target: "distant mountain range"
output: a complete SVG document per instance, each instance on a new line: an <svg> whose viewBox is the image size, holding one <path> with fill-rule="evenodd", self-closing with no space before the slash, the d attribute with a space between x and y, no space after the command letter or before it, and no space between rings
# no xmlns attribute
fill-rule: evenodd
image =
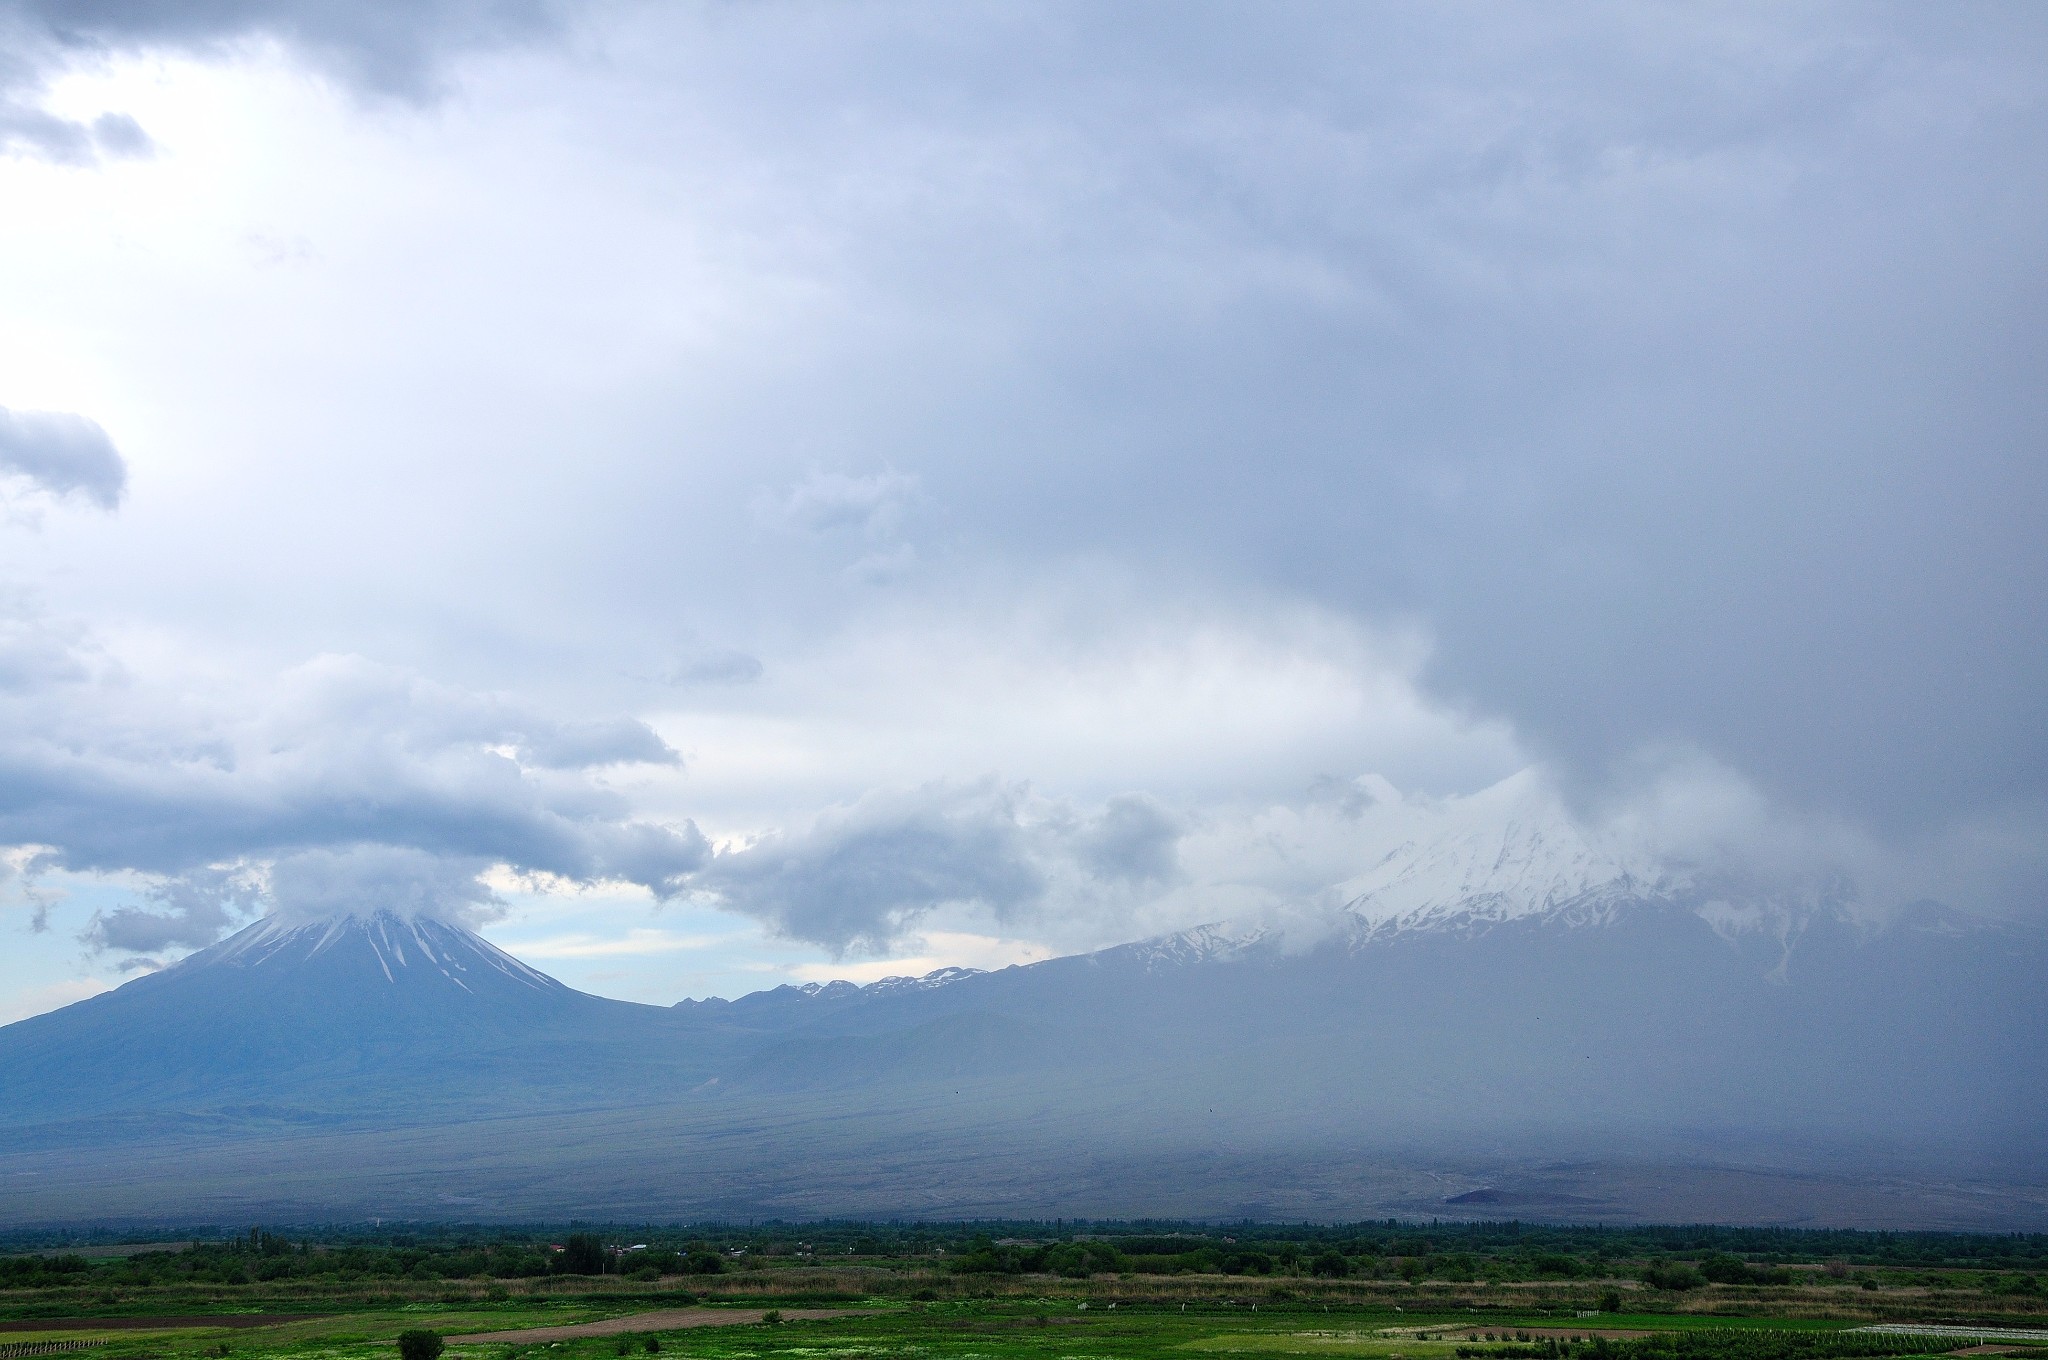
<svg viewBox="0 0 2048 1360"><path fill-rule="evenodd" d="M1349 1218L1409 1214L2048 1228L2048 934L1922 906L1881 925L1863 919L1847 886L1776 895L1598 852L1566 827L1505 816L1402 847L1363 875L1347 908L1278 926L1214 926L993 973L959 969L859 986L842 981L655 1008L580 994L454 925L380 911L300 923L271 919L110 993L0 1029L0 1216L9 1221L544 1217L874 1214Z"/></svg>

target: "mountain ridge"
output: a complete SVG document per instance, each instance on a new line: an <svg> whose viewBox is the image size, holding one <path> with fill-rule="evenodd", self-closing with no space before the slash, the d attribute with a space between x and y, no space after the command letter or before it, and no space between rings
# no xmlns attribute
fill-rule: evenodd
<svg viewBox="0 0 2048 1360"><path fill-rule="evenodd" d="M1746 897L1744 885L1664 876L1648 891L1628 868L1565 849L1563 878L1510 865L1506 885L1447 911L1418 891L1321 915L1321 921L1217 924L1005 969L784 987L653 1007L579 993L466 930L429 917L368 909L330 920L268 919L128 986L0 1030L0 1214L231 1212L430 1214L451 1178L510 1217L660 1202L679 1216L702 1212L1190 1211L1176 1167L1207 1166L1217 1204L1323 1205L1336 1217L1413 1205L1371 1198L1392 1181L1366 1167L1572 1165L1660 1165L1696 1179L1719 1157L1781 1167L1788 1204L1842 1204L1799 1198L1833 1158L1935 1178L1969 1165L2012 1184L2048 1159L2038 1113L2048 1062L2023 1036L2048 1032L2048 934L1926 906L1878 923L1849 890ZM1470 841L1441 882L1484 889L1503 839ZM2034 1224L2023 1197L1988 1201L1983 1223ZM1648 1189L1592 1200L1607 1217L1639 1213ZM275 1165L267 1190L235 1182L236 1165ZM1557 1189L1556 1214L1576 1215L1590 1188ZM1960 1201L1928 1180L1926 1203L1953 1217ZM378 1177L359 1185L347 1159L375 1155Z"/></svg>

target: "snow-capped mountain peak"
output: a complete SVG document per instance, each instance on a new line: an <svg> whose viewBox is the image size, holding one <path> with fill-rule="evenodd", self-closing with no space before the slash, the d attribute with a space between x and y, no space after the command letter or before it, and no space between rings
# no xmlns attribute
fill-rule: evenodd
<svg viewBox="0 0 2048 1360"><path fill-rule="evenodd" d="M274 915L262 919L216 945L192 955L166 971L261 967L288 961L307 962L327 957L367 958L391 985L426 975L436 976L467 992L486 982L511 983L541 991L565 991L562 984L507 954L471 931L436 919L376 910L308 919Z"/></svg>
<svg viewBox="0 0 2048 1360"><path fill-rule="evenodd" d="M1351 927L1374 932L1449 924L1458 921L1501 921L1562 912L1597 916L1621 901L1673 895L1685 879L1645 849L1599 836L1574 818L1556 793L1528 771L1468 797L1446 800L1405 800L1380 819L1399 838L1366 870L1341 886Z"/></svg>
<svg viewBox="0 0 2048 1360"><path fill-rule="evenodd" d="M1538 919L1582 927L1607 923L1626 912L1661 906L1692 911L1731 943L1760 938L1774 942L1782 957L1815 918L1854 918L1854 890L1837 874L1813 882L1775 881L1723 870L1713 871L1660 854L1645 840L1587 822L1574 814L1554 787L1532 769L1474 794L1454 797L1404 796L1384 786L1358 812L1352 828L1367 868L1337 885L1325 898L1342 906L1296 908L1184 930L1132 945L1154 966L1230 959L1265 948L1293 950L1340 938L1357 947L1413 931L1484 931L1505 922Z"/></svg>

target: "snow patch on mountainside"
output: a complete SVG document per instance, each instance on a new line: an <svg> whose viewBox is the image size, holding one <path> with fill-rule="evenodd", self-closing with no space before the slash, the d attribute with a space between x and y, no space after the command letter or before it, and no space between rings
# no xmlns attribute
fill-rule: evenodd
<svg viewBox="0 0 2048 1360"><path fill-rule="evenodd" d="M1106 960L1135 961L1148 972L1206 963L1229 962L1272 949L1279 944L1280 934L1270 927L1236 925L1225 923L1203 926L1103 951L1096 957Z"/></svg>

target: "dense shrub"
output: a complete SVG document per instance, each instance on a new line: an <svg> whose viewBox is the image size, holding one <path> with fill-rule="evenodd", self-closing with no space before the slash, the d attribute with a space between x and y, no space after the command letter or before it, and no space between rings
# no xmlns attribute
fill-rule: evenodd
<svg viewBox="0 0 2048 1360"><path fill-rule="evenodd" d="M1646 1283L1657 1289L1669 1291L1686 1291L1701 1287L1706 1283L1706 1279L1698 1270L1679 1262L1654 1262L1643 1270L1641 1278Z"/></svg>
<svg viewBox="0 0 2048 1360"><path fill-rule="evenodd" d="M1726 1253L1711 1253L1700 1261L1699 1270L1702 1276L1711 1283L1726 1285L1787 1285L1791 1283L1791 1272L1783 1267L1771 1268L1754 1267L1734 1255Z"/></svg>
<svg viewBox="0 0 2048 1360"><path fill-rule="evenodd" d="M425 1329L410 1329L400 1333L397 1339L398 1348L402 1360L438 1360L444 1349L444 1338L436 1331Z"/></svg>
<svg viewBox="0 0 2048 1360"><path fill-rule="evenodd" d="M1588 1271L1578 1259L1568 1254L1556 1253L1546 1253L1534 1256L1530 1263L1536 1275L1542 1277L1576 1278Z"/></svg>

